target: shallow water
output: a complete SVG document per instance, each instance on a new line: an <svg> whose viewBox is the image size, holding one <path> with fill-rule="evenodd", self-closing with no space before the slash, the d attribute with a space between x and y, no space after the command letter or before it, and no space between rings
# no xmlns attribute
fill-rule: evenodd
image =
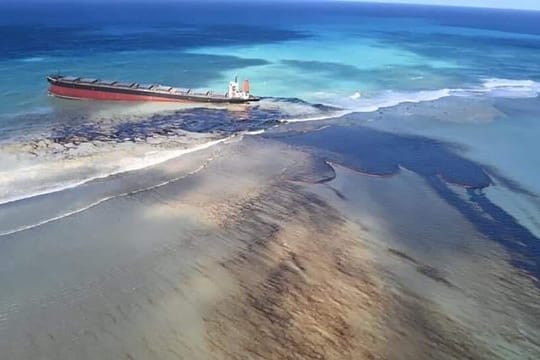
<svg viewBox="0 0 540 360"><path fill-rule="evenodd" d="M0 348L12 358L47 356L58 358L179 357L201 358L241 357L247 354L319 353L338 358L351 357L368 338L373 340L365 351L398 358L405 352L411 359L434 354L438 357L480 357L505 358L510 354L534 355L540 350L534 345L537 290L529 277L511 267L509 251L482 234L468 216L442 196L421 175L405 170L390 178L372 177L334 164L331 178L318 150L311 155L256 136L198 152L187 158L177 158L152 168L92 182L78 188L4 205L2 229L13 225L18 214L21 225L44 223L0 235L0 284L4 290L0 296ZM357 332L347 330L350 305L355 304L355 318L362 323ZM319 338L309 325L323 327L340 331ZM390 337L403 346L378 348ZM326 295L332 299L317 306L305 306ZM268 331L284 336L263 336ZM316 340L327 346L312 345ZM281 311L290 315L282 320ZM418 213L424 214L419 224Z"/></svg>
<svg viewBox="0 0 540 360"><path fill-rule="evenodd" d="M394 176L405 170L413 172L421 177L432 190L469 220L480 233L506 247L515 255L514 263L537 278L540 274L540 240L517 220L489 200L484 193L484 189L494 185L489 175L489 169L462 156L452 144L434 140L424 137L398 134L380 131L364 126L345 126L333 125L316 131L297 134L287 134L276 137L289 144L309 148L324 160L343 165L365 174L380 177ZM454 191L452 184L467 190L463 195ZM420 215L415 210L413 217L416 218ZM504 176L499 182L505 182Z"/></svg>

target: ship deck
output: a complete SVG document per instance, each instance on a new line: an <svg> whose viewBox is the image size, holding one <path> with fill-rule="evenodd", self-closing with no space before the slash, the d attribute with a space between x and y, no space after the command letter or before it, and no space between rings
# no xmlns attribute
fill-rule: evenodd
<svg viewBox="0 0 540 360"><path fill-rule="evenodd" d="M231 98L224 94L216 94L211 91L201 92L197 92L187 88L181 88L157 84L144 84L133 82L126 82L77 77L71 76L53 75L46 78L52 85L76 88L80 88L97 91L102 91L119 92L129 94L138 94L152 96L160 96L173 99L176 98L190 101L211 102L246 102L259 100L259 98L252 96L248 99L241 99Z"/></svg>

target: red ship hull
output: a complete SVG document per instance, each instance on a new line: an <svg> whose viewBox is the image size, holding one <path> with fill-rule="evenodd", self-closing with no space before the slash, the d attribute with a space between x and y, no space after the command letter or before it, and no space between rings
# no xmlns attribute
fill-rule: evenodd
<svg viewBox="0 0 540 360"><path fill-rule="evenodd" d="M128 94L117 93L94 90L89 90L72 88L62 87L64 86L51 85L49 88L49 92L54 95L60 97L72 99L86 99L91 100L114 101L147 101L170 102L188 102L187 100L179 99L170 99L162 97L150 96L146 95Z"/></svg>
<svg viewBox="0 0 540 360"><path fill-rule="evenodd" d="M232 96L215 94L209 91L204 93L178 88L156 84L147 84L131 83L74 77L69 77L58 75L47 76L47 80L50 84L49 93L59 97L73 99L103 100L107 101L166 102L199 103L212 103L231 104L246 103L259 100L260 98L248 94L249 89L243 93L234 92Z"/></svg>

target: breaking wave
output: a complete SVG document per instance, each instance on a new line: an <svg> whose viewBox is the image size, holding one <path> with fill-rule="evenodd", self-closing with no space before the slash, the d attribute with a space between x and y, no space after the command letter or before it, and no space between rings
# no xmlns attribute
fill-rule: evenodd
<svg viewBox="0 0 540 360"><path fill-rule="evenodd" d="M108 171L97 171L93 175L89 175L81 179L74 179L57 182L54 181L48 182L44 179L34 186L25 187L24 191L13 193L13 184L24 182L24 178L33 177L38 177L41 172L51 172L54 165L47 162L33 166L25 167L11 171L11 175L6 174L2 174L2 183L1 187L5 190L0 194L0 205L70 189L83 185L92 181L106 178L115 175L147 168L190 153L203 150L224 142L232 138L231 136L196 145L185 149L179 149L155 151L146 153L143 156L120 159L112 166L102 165Z"/></svg>
<svg viewBox="0 0 540 360"><path fill-rule="evenodd" d="M333 112L321 113L289 119L286 121L293 122L323 120L356 112L374 112L384 108L388 108L407 103L417 103L433 101L452 96L483 96L505 98L533 98L540 95L540 83L532 80L517 80L497 78L483 79L479 86L467 88L446 88L434 90L424 90L412 92L408 92L389 90L366 96L359 92L355 92L349 96L344 97L328 94L328 98L323 102L331 108L335 108Z"/></svg>
<svg viewBox="0 0 540 360"><path fill-rule="evenodd" d="M59 215L44 219L35 223L25 225L4 231L0 233L0 237L11 235L23 231L29 230L53 222L75 215L93 208L115 198L123 197L136 194L161 187L185 178L191 175L193 175L200 171L206 167L206 162L197 168L183 175L161 182L157 184L135 190L128 191L123 193L107 196L90 203L82 207L59 214Z"/></svg>
<svg viewBox="0 0 540 360"><path fill-rule="evenodd" d="M498 97L521 98L531 98L537 97L540 93L540 83L530 80L518 80L495 78L491 78L484 80L483 87L488 94L492 96Z"/></svg>
<svg viewBox="0 0 540 360"><path fill-rule="evenodd" d="M386 91L372 97L368 97L358 96L358 92L352 96L339 102L341 106L355 112L373 112L383 108L393 107L403 103L416 103L437 100L452 95L452 89L441 89L439 90L430 90L411 92Z"/></svg>
<svg viewBox="0 0 540 360"><path fill-rule="evenodd" d="M36 57L27 57L20 60L22 62L29 63L42 62L46 60L46 58L44 57L34 56Z"/></svg>

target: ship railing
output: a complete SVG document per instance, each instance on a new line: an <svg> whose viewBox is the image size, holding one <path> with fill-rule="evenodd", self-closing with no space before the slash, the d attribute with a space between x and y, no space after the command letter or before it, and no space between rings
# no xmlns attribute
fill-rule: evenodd
<svg viewBox="0 0 540 360"><path fill-rule="evenodd" d="M189 94L191 91L191 89L187 88L171 88L170 92L175 93L185 94Z"/></svg>

